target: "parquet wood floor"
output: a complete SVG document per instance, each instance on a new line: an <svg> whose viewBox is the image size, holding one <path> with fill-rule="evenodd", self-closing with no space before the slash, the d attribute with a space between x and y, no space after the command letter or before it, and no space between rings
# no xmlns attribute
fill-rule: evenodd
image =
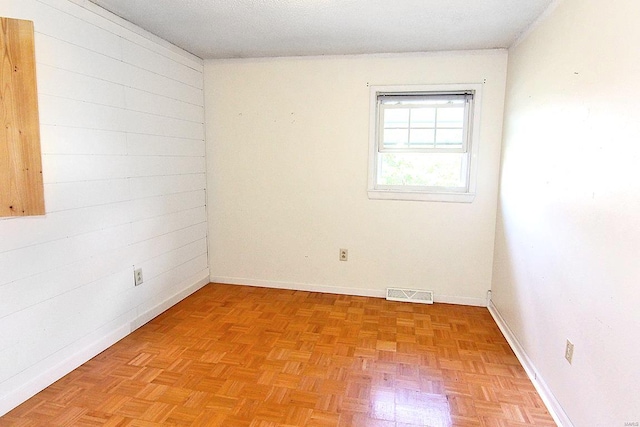
<svg viewBox="0 0 640 427"><path fill-rule="evenodd" d="M2 417L0 426L153 426L348 427L462 426L467 427L556 426L486 308L440 304L430 305L390 302L383 299L213 284L208 285Z"/></svg>

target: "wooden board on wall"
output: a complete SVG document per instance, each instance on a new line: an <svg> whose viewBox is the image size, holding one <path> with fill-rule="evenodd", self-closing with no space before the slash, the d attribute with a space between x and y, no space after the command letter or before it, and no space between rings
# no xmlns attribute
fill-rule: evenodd
<svg viewBox="0 0 640 427"><path fill-rule="evenodd" d="M33 22L29 21L4 18L0 18L0 116L2 127L0 131L0 217L36 215L45 214L40 141L40 136L35 64L34 33Z"/></svg>

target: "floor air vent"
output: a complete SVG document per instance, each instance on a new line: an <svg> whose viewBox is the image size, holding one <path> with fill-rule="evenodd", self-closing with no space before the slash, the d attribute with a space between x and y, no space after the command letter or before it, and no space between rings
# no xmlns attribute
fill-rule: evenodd
<svg viewBox="0 0 640 427"><path fill-rule="evenodd" d="M387 288L386 297L387 300L395 301L408 302L420 303L427 304L433 304L433 291L417 290L394 288Z"/></svg>

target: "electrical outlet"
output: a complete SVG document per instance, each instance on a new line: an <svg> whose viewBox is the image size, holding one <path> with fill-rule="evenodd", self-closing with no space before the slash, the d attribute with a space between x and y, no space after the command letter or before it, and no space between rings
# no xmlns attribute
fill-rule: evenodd
<svg viewBox="0 0 640 427"><path fill-rule="evenodd" d="M565 358L571 365L573 356L574 348L574 344L567 340L566 343L565 354Z"/></svg>
<svg viewBox="0 0 640 427"><path fill-rule="evenodd" d="M138 286L142 284L143 282L143 278L142 269L140 268L134 270L134 280L135 286Z"/></svg>
<svg viewBox="0 0 640 427"><path fill-rule="evenodd" d="M340 249L339 252L339 260L342 261L347 261L348 259L348 250L346 249Z"/></svg>

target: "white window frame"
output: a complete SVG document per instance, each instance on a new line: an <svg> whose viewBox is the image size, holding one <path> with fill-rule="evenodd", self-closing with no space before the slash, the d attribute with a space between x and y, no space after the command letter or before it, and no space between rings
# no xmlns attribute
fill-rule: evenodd
<svg viewBox="0 0 640 427"><path fill-rule="evenodd" d="M368 195L370 199L429 201L472 203L475 198L476 192L476 179L478 164L480 125L480 114L482 95L482 84L419 85L385 86L370 86L370 93L369 169L368 186ZM395 94L399 95L436 93L441 94L466 92L473 91L473 100L469 114L468 126L465 130L466 135L466 148L468 167L467 187L463 190L437 187L401 186L377 186L378 153L382 151L379 133L382 125L378 108L378 98L380 94Z"/></svg>

